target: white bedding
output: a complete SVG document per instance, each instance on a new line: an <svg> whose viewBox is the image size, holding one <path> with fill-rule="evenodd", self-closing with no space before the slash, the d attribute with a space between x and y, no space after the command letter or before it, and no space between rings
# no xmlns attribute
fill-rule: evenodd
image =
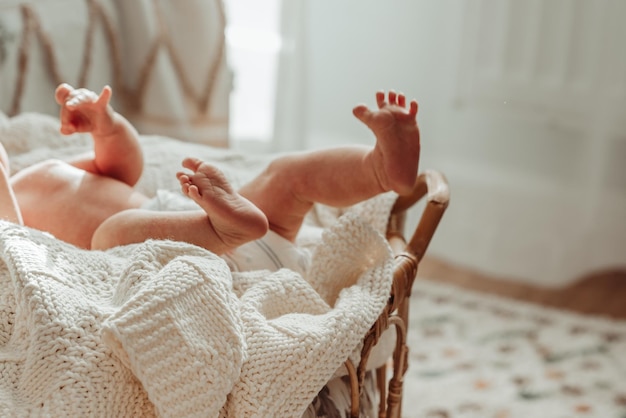
<svg viewBox="0 0 626 418"><path fill-rule="evenodd" d="M222 259L205 250L183 243L152 241L102 252L81 250L38 231L4 222L0 224L0 351L0 415L107 416L260 416L299 417L329 379L338 373L347 356L356 357L359 345L389 297L393 261L383 233L394 196L391 192L344 211L317 206L306 222L326 228L321 240L317 235L300 237L299 243L313 249L312 265L303 277L289 270L231 273ZM237 186L265 166L268 157L245 157L237 152L184 143L161 137L142 137L147 166L138 188L151 196L158 188L176 189L175 173L183 156L192 155L209 160L220 166ZM91 147L89 136L60 137L57 119L26 113L11 120L0 118L0 139L11 157L14 171L45 158L60 158Z"/></svg>

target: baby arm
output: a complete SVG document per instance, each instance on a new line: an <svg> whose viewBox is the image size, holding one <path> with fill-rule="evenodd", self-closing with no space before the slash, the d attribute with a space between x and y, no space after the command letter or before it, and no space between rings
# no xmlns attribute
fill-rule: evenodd
<svg viewBox="0 0 626 418"><path fill-rule="evenodd" d="M113 92L109 86L105 86L99 95L90 90L82 88L76 89L64 82L56 88L55 98L60 107L61 133L68 135L75 133L84 132L90 133L94 140L94 156L77 160L71 163L77 167L93 173L108 176L124 182L132 186L137 182L143 169L143 158L139 142L138 133L126 118L114 111L109 103Z"/></svg>
<svg viewBox="0 0 626 418"><path fill-rule="evenodd" d="M90 90L82 88L76 89L64 82L56 88L55 95L56 101L61 107L60 116L62 133L67 135L79 132L88 132L95 136L104 137L113 135L132 136L136 135L135 130L125 118L113 110L109 103L113 92L109 86L105 86L99 95Z"/></svg>

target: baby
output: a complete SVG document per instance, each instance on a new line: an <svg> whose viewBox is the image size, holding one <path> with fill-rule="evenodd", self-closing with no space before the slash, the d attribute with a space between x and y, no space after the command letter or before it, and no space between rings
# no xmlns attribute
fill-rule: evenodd
<svg viewBox="0 0 626 418"><path fill-rule="evenodd" d="M151 199L134 189L143 169L143 159L137 132L125 118L113 110L109 102L113 91L106 85L99 95L89 90L61 84L54 94L60 106L61 133L89 132L93 136L94 152L69 161L49 160L33 165L9 178L9 160L0 144L0 217L51 233L60 239L86 249L101 249L153 239L167 239L183 241L203 247L217 254L225 254L249 242L271 234L289 242L294 242L306 214L316 202L337 207L345 207L391 190L401 194L410 193L416 180L420 153L420 136L416 118L418 106L416 101L407 102L405 96L392 91L376 93L377 110L371 110L364 105L355 106L352 113L372 130L376 138L375 147L349 146L283 155L273 160L265 170L238 190L234 190L219 169L196 158L185 158L181 165L187 170L176 173L183 193L200 206L196 210L176 211L147 210Z"/></svg>

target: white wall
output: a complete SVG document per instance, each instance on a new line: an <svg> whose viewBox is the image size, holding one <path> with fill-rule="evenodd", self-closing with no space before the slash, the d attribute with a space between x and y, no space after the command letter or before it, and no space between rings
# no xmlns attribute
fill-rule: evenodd
<svg viewBox="0 0 626 418"><path fill-rule="evenodd" d="M302 62L307 63L299 105L309 148L349 142L372 143L373 137L351 116L351 108L359 101L372 105L376 89L396 89L418 99L420 106L418 117L422 134L422 168L439 168L447 175L452 189L451 205L430 248L430 253L480 270L545 285L560 285L596 269L626 265L626 129L619 117L626 109L626 47L612 39L625 39L626 32L619 23L626 18L626 8L619 1L515 0L340 0L312 0L304 1Z"/></svg>

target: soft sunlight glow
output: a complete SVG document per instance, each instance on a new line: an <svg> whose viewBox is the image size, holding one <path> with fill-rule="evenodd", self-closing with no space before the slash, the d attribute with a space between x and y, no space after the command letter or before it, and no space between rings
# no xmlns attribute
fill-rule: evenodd
<svg viewBox="0 0 626 418"><path fill-rule="evenodd" d="M226 39L229 64L234 75L234 83L230 101L230 137L235 146L239 141L250 141L269 143L273 139L274 133L275 101L279 54L282 47L282 40L280 32L280 0L233 0L228 2L228 25L226 29Z"/></svg>
<svg viewBox="0 0 626 418"><path fill-rule="evenodd" d="M259 52L271 54L275 54L280 51L282 44L282 40L280 34L275 32L263 31L246 27L229 26L226 30L226 41L229 47L238 50Z"/></svg>

